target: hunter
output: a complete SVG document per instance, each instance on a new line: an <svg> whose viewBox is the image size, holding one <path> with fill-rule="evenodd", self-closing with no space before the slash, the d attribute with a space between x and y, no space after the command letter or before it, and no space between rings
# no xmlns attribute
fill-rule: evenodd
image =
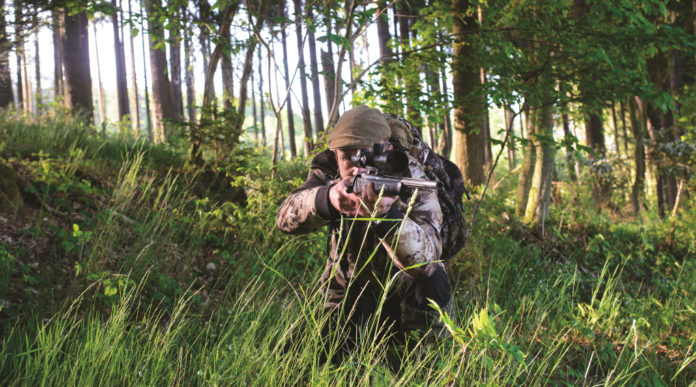
<svg viewBox="0 0 696 387"><path fill-rule="evenodd" d="M344 113L327 137L327 150L316 155L311 162L311 169L305 182L285 199L278 212L277 227L285 233L300 234L312 232L325 225L329 226L328 260L321 279L325 310L333 314L333 320L347 330L344 346L348 351L354 347L359 328L372 316L388 327L393 338L404 339L409 331L416 330L427 332L431 329L441 331L437 314L428 304L428 297L444 308L450 297L449 282L442 263L439 259L442 249L441 231L443 216L436 192L432 190L420 190L413 199L379 195L371 184L361 197L347 191L355 175L366 171L353 165L349 157L361 149L371 150L374 143L383 143L388 149L395 146L393 127L404 127L409 122L393 115L383 115L379 110L359 106ZM409 165L403 177L427 179L422 166L409 153ZM386 285L391 278L396 278L389 290L379 316L377 310Z"/></svg>

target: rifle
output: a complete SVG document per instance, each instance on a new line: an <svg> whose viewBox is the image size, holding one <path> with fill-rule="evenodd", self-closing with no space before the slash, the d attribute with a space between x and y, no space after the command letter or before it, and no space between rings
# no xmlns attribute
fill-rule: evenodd
<svg viewBox="0 0 696 387"><path fill-rule="evenodd" d="M375 144L372 151L368 150L360 150L351 157L351 162L354 166L368 169L368 172L359 174L354 177L352 185L347 188L346 192L361 195L370 183L374 183L374 190L379 193L383 188L385 196L394 196L398 195L407 197L410 196L413 189L439 189L441 185L440 182L429 180L393 176L390 174L400 174L408 168L409 161L407 153L401 150L395 150L383 151L383 144Z"/></svg>

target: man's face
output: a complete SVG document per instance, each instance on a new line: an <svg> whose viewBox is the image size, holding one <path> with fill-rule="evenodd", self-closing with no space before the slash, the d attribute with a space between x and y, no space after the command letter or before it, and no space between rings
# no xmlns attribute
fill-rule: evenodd
<svg viewBox="0 0 696 387"><path fill-rule="evenodd" d="M361 149L357 148L353 149L338 149L334 150L341 178L345 178L351 176L355 176L361 173L367 172L368 171L364 168L355 167L350 160L351 156ZM371 150L371 148L365 148L365 150Z"/></svg>

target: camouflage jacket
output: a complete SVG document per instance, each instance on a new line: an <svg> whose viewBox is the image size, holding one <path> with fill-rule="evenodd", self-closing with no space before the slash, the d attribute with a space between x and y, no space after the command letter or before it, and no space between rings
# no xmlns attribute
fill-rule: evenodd
<svg viewBox="0 0 696 387"><path fill-rule="evenodd" d="M394 253L404 267L413 267L409 272L414 277L430 276L442 262L438 261L442 248L441 240L442 214L436 191L419 191L409 210L409 198L398 198L383 219L370 221L360 220L340 214L330 203L328 196L330 186L341 180L333 151L323 151L311 161L311 170L304 184L289 195L280 207L277 217L277 227L285 233L300 234L311 232L325 225L329 225L328 258L324 273L321 278L325 295L325 309L338 309L346 297L351 299L364 292L379 293L388 280L395 278L392 293L403 299L402 314L411 307L407 294L417 279L400 272L390 256ZM426 179L423 167L412 157L409 164L411 177ZM347 295L349 288L353 294Z"/></svg>

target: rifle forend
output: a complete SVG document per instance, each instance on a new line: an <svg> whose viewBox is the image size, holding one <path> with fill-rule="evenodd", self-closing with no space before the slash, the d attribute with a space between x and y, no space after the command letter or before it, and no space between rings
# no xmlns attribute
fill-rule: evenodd
<svg viewBox="0 0 696 387"><path fill-rule="evenodd" d="M370 174L358 174L355 177L351 186L345 191L349 193L353 192L357 195L361 195L370 183L373 183L375 192L379 193L381 189L385 189L383 195L388 196L405 195L409 195L413 189L436 189L440 188L441 183L434 181L421 179L372 175Z"/></svg>

